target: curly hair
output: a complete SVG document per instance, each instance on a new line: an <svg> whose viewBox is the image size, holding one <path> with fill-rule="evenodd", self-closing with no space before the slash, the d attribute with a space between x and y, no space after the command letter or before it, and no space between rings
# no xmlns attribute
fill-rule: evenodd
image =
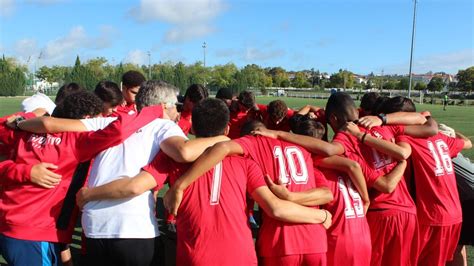
<svg viewBox="0 0 474 266"><path fill-rule="evenodd" d="M278 121L280 120L286 116L288 111L288 108L285 102L281 100L274 100L268 104L268 109L267 109L269 116L272 121Z"/></svg>
<svg viewBox="0 0 474 266"><path fill-rule="evenodd" d="M55 110L53 116L60 118L81 119L87 116L96 116L102 112L102 101L97 96L90 92L83 91L72 94L66 97L63 101Z"/></svg>
<svg viewBox="0 0 474 266"><path fill-rule="evenodd" d="M131 70L123 74L122 79L122 85L126 87L127 88L131 88L139 86L145 81L146 81L146 79L143 74L137 71Z"/></svg>

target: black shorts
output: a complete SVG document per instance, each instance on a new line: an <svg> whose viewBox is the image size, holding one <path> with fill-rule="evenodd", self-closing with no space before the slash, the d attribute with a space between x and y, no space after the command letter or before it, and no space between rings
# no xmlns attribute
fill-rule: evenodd
<svg viewBox="0 0 474 266"><path fill-rule="evenodd" d="M98 239L86 238L87 253L86 254L86 265L121 265L125 266L140 265L151 265L155 256L155 248L158 238L144 239Z"/></svg>

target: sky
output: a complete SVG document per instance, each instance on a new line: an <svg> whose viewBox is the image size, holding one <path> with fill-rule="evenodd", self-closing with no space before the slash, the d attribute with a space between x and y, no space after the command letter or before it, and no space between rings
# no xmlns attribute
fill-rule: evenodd
<svg viewBox="0 0 474 266"><path fill-rule="evenodd" d="M280 67L295 71L314 68L323 72L333 73L343 68L359 74L408 74L409 66L414 0L143 0L0 0L0 52L7 57L13 57L31 69L44 65L72 65L78 54L83 61L98 57L105 57L111 65L126 62L141 64L167 62L191 64L204 60L203 42L206 42L206 66L234 63L240 68L248 64L255 64L265 67ZM437 72L441 71L454 74L458 71L474 65L474 0L418 0L413 68L413 73Z"/></svg>

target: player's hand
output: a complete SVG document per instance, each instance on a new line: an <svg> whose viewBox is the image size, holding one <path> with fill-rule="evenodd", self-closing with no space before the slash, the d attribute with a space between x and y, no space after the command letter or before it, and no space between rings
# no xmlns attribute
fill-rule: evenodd
<svg viewBox="0 0 474 266"><path fill-rule="evenodd" d="M16 129L16 119L22 116L18 115L13 115L9 117L8 117L5 122L5 124L8 128L12 129Z"/></svg>
<svg viewBox="0 0 474 266"><path fill-rule="evenodd" d="M273 130L270 130L266 128L260 127L251 132L254 135L259 135L275 139L279 138L278 137L277 131Z"/></svg>
<svg viewBox="0 0 474 266"><path fill-rule="evenodd" d="M382 125L382 121L379 117L375 116L364 116L358 120L360 126L364 127L369 129L376 126L380 126Z"/></svg>
<svg viewBox="0 0 474 266"><path fill-rule="evenodd" d="M30 181L35 184L45 188L53 188L60 183L62 176L51 171L50 169L54 170L59 168L55 165L50 163L40 163L33 166L30 173Z"/></svg>
<svg viewBox="0 0 474 266"><path fill-rule="evenodd" d="M76 194L76 203L80 210L82 210L85 204L88 202L87 199L88 188L86 187L82 187Z"/></svg>
<svg viewBox="0 0 474 266"><path fill-rule="evenodd" d="M330 226L332 225L332 214L328 211L326 210L322 210L326 212L327 216L326 220L322 224L326 230L327 229L331 227Z"/></svg>
<svg viewBox="0 0 474 266"><path fill-rule="evenodd" d="M426 117L428 116L432 116L431 115L430 111L424 111L420 112L420 114Z"/></svg>
<svg viewBox="0 0 474 266"><path fill-rule="evenodd" d="M268 174L265 175L265 180L270 190L279 198L283 200L289 200L291 192L287 189L286 185L280 184L275 184Z"/></svg>
<svg viewBox="0 0 474 266"><path fill-rule="evenodd" d="M341 131L345 132L357 137L357 136L361 134L361 132L358 126L353 122L346 122L346 123L341 129Z"/></svg>
<svg viewBox="0 0 474 266"><path fill-rule="evenodd" d="M163 198L164 205L170 214L177 216L177 212L180 205L182 201L183 195L183 191L177 189L173 187L169 187L171 188L168 190Z"/></svg>
<svg viewBox="0 0 474 266"><path fill-rule="evenodd" d="M366 201L368 202L363 202L363 207L364 215L366 215L370 205L370 201Z"/></svg>

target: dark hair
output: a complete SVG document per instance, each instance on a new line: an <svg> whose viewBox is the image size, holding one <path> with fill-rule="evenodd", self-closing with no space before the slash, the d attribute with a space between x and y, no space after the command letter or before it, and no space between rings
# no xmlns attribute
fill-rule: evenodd
<svg viewBox="0 0 474 266"><path fill-rule="evenodd" d="M289 122L291 130L293 133L302 135L311 136L320 139L323 137L326 131L323 125L315 120L310 118L308 115L295 114L290 120Z"/></svg>
<svg viewBox="0 0 474 266"><path fill-rule="evenodd" d="M100 81L96 86L94 92L94 94L98 96L104 103L108 103L111 105L110 106L114 107L122 103L124 99L122 94L117 84L113 82L109 81Z"/></svg>
<svg viewBox="0 0 474 266"><path fill-rule="evenodd" d="M389 114L387 113L402 112L416 112L416 108L412 100L408 98L400 96L396 96L387 100L384 104L383 108L380 110L384 113Z"/></svg>
<svg viewBox="0 0 474 266"><path fill-rule="evenodd" d="M55 104L58 105L69 95L75 93L85 91L79 84L72 82L71 83L63 84L65 85L61 86L57 92L55 100Z"/></svg>
<svg viewBox="0 0 474 266"><path fill-rule="evenodd" d="M372 113L372 111L377 100L380 96L377 92L370 92L365 94L364 94L361 100L360 107L366 114L368 114Z"/></svg>
<svg viewBox="0 0 474 266"><path fill-rule="evenodd" d="M256 120L250 120L243 124L243 125L241 129L240 136L244 136L252 134L251 133L251 132L260 127L266 128L262 121Z"/></svg>
<svg viewBox="0 0 474 266"><path fill-rule="evenodd" d="M215 97L219 99L228 100L226 99L230 100L232 99L234 95L231 89L229 88L222 88L220 89L219 89Z"/></svg>
<svg viewBox="0 0 474 266"><path fill-rule="evenodd" d="M239 94L238 99L239 103L248 109L254 108L255 106L256 101L255 100L255 96L252 92L248 91L243 91Z"/></svg>
<svg viewBox="0 0 474 266"><path fill-rule="evenodd" d="M53 112L53 116L61 118L80 119L84 118L87 116L95 116L101 113L103 104L101 100L94 94L90 92L82 91L70 95L65 98L61 104L57 107L58 111Z"/></svg>
<svg viewBox="0 0 474 266"><path fill-rule="evenodd" d="M192 125L194 133L198 137L209 137L216 136L224 134L224 132L228 124L229 120L229 110L227 106L223 101L217 99L211 98L207 98L197 103L194 107L192 111Z"/></svg>
<svg viewBox="0 0 474 266"><path fill-rule="evenodd" d="M143 74L137 71L131 70L126 72L125 72L122 77L122 85L126 87L127 88L131 88L139 86L145 81L146 81L146 79Z"/></svg>
<svg viewBox="0 0 474 266"><path fill-rule="evenodd" d="M286 116L288 111L288 108L285 102L281 100L274 100L268 104L268 108L267 111L271 120L274 121L280 120Z"/></svg>
<svg viewBox="0 0 474 266"><path fill-rule="evenodd" d="M207 88L200 84L192 84L192 85L188 87L184 96L185 100L187 97L191 102L195 104L202 100L209 97L209 92Z"/></svg>
<svg viewBox="0 0 474 266"><path fill-rule="evenodd" d="M391 98L387 96L380 96L376 101L374 104L373 108L370 114L373 115L377 115L381 113L385 113L383 110L383 109L386 104L386 102Z"/></svg>
<svg viewBox="0 0 474 266"><path fill-rule="evenodd" d="M326 121L330 121L330 118L333 113L336 116L341 126L343 122L344 123L358 118L353 118L352 109L356 109L355 104L352 98L347 93L341 92L336 92L331 95L328 100L326 106L325 111L326 117Z"/></svg>

